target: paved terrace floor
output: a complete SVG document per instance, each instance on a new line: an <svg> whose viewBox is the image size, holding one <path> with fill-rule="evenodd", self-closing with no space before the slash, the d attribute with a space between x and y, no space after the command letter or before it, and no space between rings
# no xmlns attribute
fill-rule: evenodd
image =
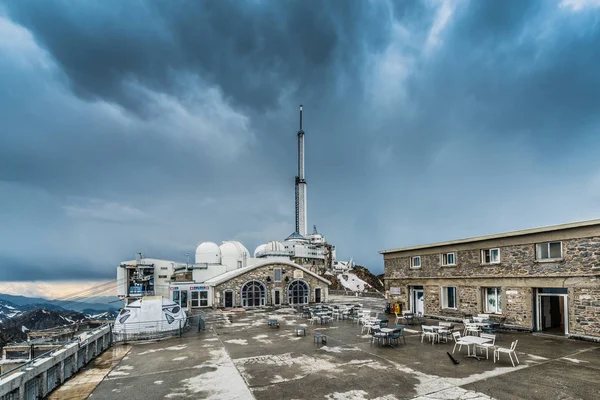
<svg viewBox="0 0 600 400"><path fill-rule="evenodd" d="M509 347L512 340L519 339L517 351L521 364L513 368L506 354L496 365L492 360L466 358L466 348L454 355L460 364L455 366L445 352L452 351L453 343L432 345L420 342L416 329L408 334L406 344L394 348L371 345L369 336L362 334L360 328L348 321L341 321L322 326L313 326L290 309L264 310L230 313L212 312L208 319L214 321L201 333L189 332L183 337L154 342L137 343L96 388L90 398L95 399L124 398L128 400L170 398L242 399L486 399L598 399L600 390L600 345L593 343L512 332L502 333L496 345ZM383 309L383 300L336 297L335 302L359 302L372 309ZM318 332L327 334L327 345L313 345L313 334ZM276 316L280 321L280 328L268 328L267 323L268 316ZM306 327L307 337L296 337L294 330L297 325Z"/></svg>

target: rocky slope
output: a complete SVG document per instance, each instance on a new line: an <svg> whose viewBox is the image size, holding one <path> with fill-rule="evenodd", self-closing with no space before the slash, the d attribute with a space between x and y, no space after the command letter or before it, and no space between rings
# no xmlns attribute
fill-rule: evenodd
<svg viewBox="0 0 600 400"><path fill-rule="evenodd" d="M354 275L354 276L367 284L364 286L366 291L376 291L383 292L384 288L383 281L380 277L373 274L366 268L362 266L357 265L347 273L343 273L338 275L326 273L322 276L331 282L330 290L349 290L340 280L340 278L346 280L351 280L350 275ZM362 289L363 285L360 286Z"/></svg>
<svg viewBox="0 0 600 400"><path fill-rule="evenodd" d="M88 314L67 310L50 310L42 308L37 308L6 320L0 324L0 348L9 343L23 341L27 339L27 331L47 329L84 322L91 320L115 320L118 311L113 311L96 314Z"/></svg>

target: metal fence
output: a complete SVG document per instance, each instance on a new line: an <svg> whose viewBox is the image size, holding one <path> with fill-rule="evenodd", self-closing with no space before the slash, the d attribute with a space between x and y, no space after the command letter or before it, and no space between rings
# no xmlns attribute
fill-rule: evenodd
<svg viewBox="0 0 600 400"><path fill-rule="evenodd" d="M167 320L141 322L137 323L125 323L119 326L117 329L113 328L113 342L124 342L142 340L158 339L176 336L182 336L185 332L193 330L199 331L205 327L205 317L203 313L200 315L196 315L188 317L183 320L173 322L169 324Z"/></svg>
<svg viewBox="0 0 600 400"><path fill-rule="evenodd" d="M349 290L329 290L329 294L332 295L344 295L348 296L369 297L376 297L385 298L385 297L384 293L376 291L369 291L357 292Z"/></svg>

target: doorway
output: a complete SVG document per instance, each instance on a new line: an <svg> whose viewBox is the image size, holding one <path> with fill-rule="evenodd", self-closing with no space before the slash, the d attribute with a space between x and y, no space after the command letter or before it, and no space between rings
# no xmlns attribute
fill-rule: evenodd
<svg viewBox="0 0 600 400"><path fill-rule="evenodd" d="M413 313L422 315L424 312L424 291L422 286L415 286L410 288L410 309Z"/></svg>
<svg viewBox="0 0 600 400"><path fill-rule="evenodd" d="M560 335L568 335L568 295L561 290L543 288L537 291L536 311L537 317L537 330L546 333Z"/></svg>
<svg viewBox="0 0 600 400"><path fill-rule="evenodd" d="M281 291L282 290L276 289L274 291L274 305L277 306L281 305Z"/></svg>
<svg viewBox="0 0 600 400"><path fill-rule="evenodd" d="M187 310L188 306L188 291L186 290L181 290L180 293L180 299L181 301L180 306L186 308Z"/></svg>
<svg viewBox="0 0 600 400"><path fill-rule="evenodd" d="M316 303L320 303L321 301L321 288L315 288L315 301Z"/></svg>
<svg viewBox="0 0 600 400"><path fill-rule="evenodd" d="M233 292L231 291L225 291L224 295L225 301L225 308L232 308L233 306Z"/></svg>

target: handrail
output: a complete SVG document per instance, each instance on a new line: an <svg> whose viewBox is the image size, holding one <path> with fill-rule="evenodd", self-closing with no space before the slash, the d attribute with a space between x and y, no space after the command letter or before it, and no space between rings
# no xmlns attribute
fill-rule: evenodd
<svg viewBox="0 0 600 400"><path fill-rule="evenodd" d="M4 376L18 370L26 367L38 360L46 356L50 353L56 352L62 349L76 341L79 341L79 337L72 339L56 348L52 349L33 358L27 361L23 364L1 374L0 375L0 380ZM105 328L104 327L109 324L103 324L99 329Z"/></svg>

